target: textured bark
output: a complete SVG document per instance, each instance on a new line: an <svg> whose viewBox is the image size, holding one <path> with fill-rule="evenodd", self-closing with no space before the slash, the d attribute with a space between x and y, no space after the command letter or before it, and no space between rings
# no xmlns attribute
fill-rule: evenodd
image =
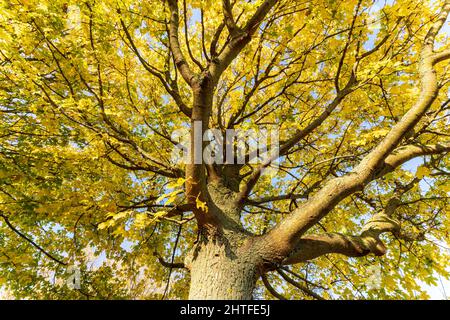
<svg viewBox="0 0 450 320"><path fill-rule="evenodd" d="M185 267L189 269L191 274L191 279L189 299L251 299L256 282L260 274L260 251L255 250L255 237L244 229L240 221L240 208L236 201L237 193L231 190L225 181L210 181L208 185L208 215L213 217L218 226L214 230L210 227L200 229L199 239L185 258Z"/></svg>
<svg viewBox="0 0 450 320"><path fill-rule="evenodd" d="M185 264L187 268L191 270L191 281L190 286L189 299L221 299L244 300L252 299L252 295L258 276L256 256L248 247L248 242L243 235L235 234L230 234L227 236L223 235L212 238L204 238L196 245L186 259Z"/></svg>

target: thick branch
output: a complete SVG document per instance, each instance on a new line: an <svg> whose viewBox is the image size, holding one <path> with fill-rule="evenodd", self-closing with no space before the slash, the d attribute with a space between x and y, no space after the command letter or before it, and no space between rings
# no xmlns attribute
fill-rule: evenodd
<svg viewBox="0 0 450 320"><path fill-rule="evenodd" d="M235 32L237 28L234 28L229 18L225 17L225 23L228 28L232 28L234 34L231 34L232 37L230 42L218 57L214 60L210 67L210 73L215 84L222 73L230 64L242 50L251 40L252 35L255 33L259 25L273 7L279 0L265 0L258 8L252 17L250 18L242 29ZM229 15L230 12L225 4L225 15Z"/></svg>
<svg viewBox="0 0 450 320"><path fill-rule="evenodd" d="M331 180L308 201L295 210L265 236L263 242L267 247L269 254L278 259L288 256L300 240L301 236L327 214L343 199L358 190L362 190L367 183L379 177L381 172L386 169L385 159L394 162L395 158L388 159L388 157L400 143L405 135L417 124L435 100L439 90L436 73L433 67L433 48L434 38L450 12L450 0L447 0L439 19L435 22L424 40L421 56L419 71L421 78L421 93L419 99L394 127L382 141L369 153L351 173Z"/></svg>
<svg viewBox="0 0 450 320"><path fill-rule="evenodd" d="M400 147L395 150L385 159L380 171L377 174L376 178L380 177L392 171L404 163L414 158L427 155L440 154L450 152L450 142L446 143L442 143L434 145L408 145Z"/></svg>
<svg viewBox="0 0 450 320"><path fill-rule="evenodd" d="M379 237L382 233L390 232L395 234L399 234L400 228L399 223L390 217L395 209L398 207L399 203L396 201L390 204L387 208L373 217L364 227L362 233L358 236L346 235L338 233L330 233L322 235L309 235L301 238L296 247L291 253L282 263L288 265L308 261L326 254L333 253L342 254L349 257L360 257L372 253L378 256L384 255L387 249Z"/></svg>
<svg viewBox="0 0 450 320"><path fill-rule="evenodd" d="M450 59L450 50L446 50L435 54L433 57L433 64L436 64L443 61Z"/></svg>
<svg viewBox="0 0 450 320"><path fill-rule="evenodd" d="M184 80L192 87L194 84L195 75L192 71L187 62L182 52L180 45L178 32L179 26L179 17L178 0L168 0L170 11L169 36L169 42L171 51L174 57L176 66L180 72Z"/></svg>
<svg viewBox="0 0 450 320"><path fill-rule="evenodd" d="M232 6L229 0L222 0L222 4L224 19L225 24L231 36L234 37L241 31L236 25L232 12Z"/></svg>

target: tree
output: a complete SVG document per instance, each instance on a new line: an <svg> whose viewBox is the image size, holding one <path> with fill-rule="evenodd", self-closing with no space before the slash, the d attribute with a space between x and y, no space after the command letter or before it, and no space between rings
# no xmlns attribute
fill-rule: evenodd
<svg viewBox="0 0 450 320"><path fill-rule="evenodd" d="M50 298L147 298L246 299L258 297L330 299L335 298L426 298L422 283L437 285L437 276L448 278L446 245L450 243L449 194L449 69L450 49L445 31L450 1L295 0L221 1L65 1L3 0L1 9L0 184L0 284L15 297ZM264 162L237 163L175 162L171 155L179 142L171 133L180 127L189 129L191 159L207 150L208 142L195 142L212 128L224 135L229 130L276 130L279 136L278 155ZM67 285L68 266L81 269L80 286ZM374 267L379 271L378 287L368 285Z"/></svg>

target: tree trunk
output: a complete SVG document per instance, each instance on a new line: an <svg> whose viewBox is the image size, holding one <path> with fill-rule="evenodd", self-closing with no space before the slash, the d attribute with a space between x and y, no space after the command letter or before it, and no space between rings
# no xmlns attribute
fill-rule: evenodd
<svg viewBox="0 0 450 320"><path fill-rule="evenodd" d="M186 260L186 265L190 269L191 277L189 299L198 300L208 299L215 300L219 299L248 300L252 299L252 294L258 277L257 262L256 255L248 249L248 237L234 233L227 236L215 236L214 239L202 239L191 251Z"/></svg>

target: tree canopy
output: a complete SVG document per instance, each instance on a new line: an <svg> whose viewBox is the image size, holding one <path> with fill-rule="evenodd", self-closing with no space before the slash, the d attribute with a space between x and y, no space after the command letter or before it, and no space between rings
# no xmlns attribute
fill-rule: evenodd
<svg viewBox="0 0 450 320"><path fill-rule="evenodd" d="M190 276L182 261L190 248L198 241L198 226L209 223L208 200L191 180L220 176L237 177L227 182L243 204L239 222L252 235L268 235L288 257L256 283L255 297L300 299L427 298L422 284L437 285L438 277L449 278L450 213L449 64L448 21L450 1L294 0L217 1L205 0L134 1L1 0L0 31L0 287L16 298L83 299L139 298L144 299L184 298L188 296ZM254 130L266 128L279 132L280 154L278 170L273 174L261 175L261 165L247 164L237 167L192 167L173 162L174 130L190 127L192 119L201 120L208 128ZM212 84L209 111L200 114L193 104L207 77ZM72 289L67 283L69 265L81 268L81 287ZM379 274L377 287L367 284L375 269ZM290 244L295 237L302 237L295 251Z"/></svg>

